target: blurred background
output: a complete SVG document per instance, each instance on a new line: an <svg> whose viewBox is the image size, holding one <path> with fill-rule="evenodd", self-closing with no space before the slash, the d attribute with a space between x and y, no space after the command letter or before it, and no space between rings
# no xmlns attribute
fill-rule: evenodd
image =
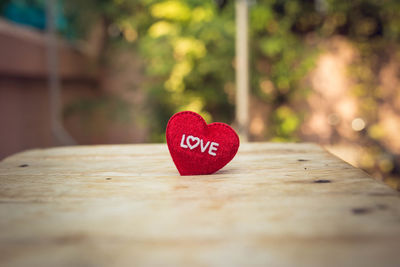
<svg viewBox="0 0 400 267"><path fill-rule="evenodd" d="M164 142L165 127L171 115L182 110L191 110L200 113L208 122L219 121L238 127L235 118L235 74L237 58L235 50L235 0L63 0L0 0L0 159L22 150L60 145ZM245 2L248 7L249 94L248 141L297 142L317 142L331 152L396 189L400 189L400 0L251 0Z"/></svg>

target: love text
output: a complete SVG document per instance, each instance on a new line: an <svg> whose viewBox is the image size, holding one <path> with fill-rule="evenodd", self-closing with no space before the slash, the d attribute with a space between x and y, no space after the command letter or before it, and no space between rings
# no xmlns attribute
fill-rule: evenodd
<svg viewBox="0 0 400 267"><path fill-rule="evenodd" d="M198 137L193 137L195 136L190 135L186 137L183 133L180 145L183 148L188 148L191 150L195 149L196 147L200 146L200 150L203 154L208 148L208 154L216 157L216 153L215 153L218 149L219 144L215 142L213 142L207 141L204 145L204 141Z"/></svg>

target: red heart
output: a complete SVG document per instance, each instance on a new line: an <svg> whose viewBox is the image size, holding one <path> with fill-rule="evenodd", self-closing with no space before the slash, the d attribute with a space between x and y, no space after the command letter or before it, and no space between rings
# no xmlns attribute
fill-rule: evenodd
<svg viewBox="0 0 400 267"><path fill-rule="evenodd" d="M169 120L166 131L166 137L169 150L173 160L178 170L181 175L200 175L213 173L224 167L227 163L231 161L237 152L239 145L239 139L235 131L229 125L222 123L212 123L207 125L203 118L199 114L188 111L185 111L174 114Z"/></svg>

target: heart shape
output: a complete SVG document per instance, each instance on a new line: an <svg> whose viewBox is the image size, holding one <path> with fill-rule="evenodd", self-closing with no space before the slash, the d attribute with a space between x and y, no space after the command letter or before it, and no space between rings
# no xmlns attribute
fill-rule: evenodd
<svg viewBox="0 0 400 267"><path fill-rule="evenodd" d="M212 123L207 125L203 118L199 114L189 111L185 111L174 114L169 120L166 131L166 137L168 146L172 159L181 175L196 175L211 174L219 170L232 160L236 154L239 147L239 138L235 131L228 125L224 123Z"/></svg>
<svg viewBox="0 0 400 267"><path fill-rule="evenodd" d="M191 136L188 136L186 140L187 140L186 143L187 141L187 146L192 150L197 147L200 143L200 138ZM198 141L193 145L192 145L190 140L193 140Z"/></svg>

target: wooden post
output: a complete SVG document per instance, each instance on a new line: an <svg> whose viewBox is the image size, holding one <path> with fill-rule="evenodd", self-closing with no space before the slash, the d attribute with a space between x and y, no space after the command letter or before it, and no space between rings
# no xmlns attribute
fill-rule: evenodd
<svg viewBox="0 0 400 267"><path fill-rule="evenodd" d="M247 0L236 0L236 121L238 126L238 130L241 141L248 141L248 130L249 112L248 108L249 96L249 81L248 58L248 5Z"/></svg>
<svg viewBox="0 0 400 267"><path fill-rule="evenodd" d="M46 24L48 48L47 54L48 72L49 99L50 103L50 112L51 130L55 144L68 145L73 145L77 143L65 130L62 123L61 111L62 107L61 94L61 83L59 75L59 63L56 33L56 8L57 2L54 0L46 0Z"/></svg>

